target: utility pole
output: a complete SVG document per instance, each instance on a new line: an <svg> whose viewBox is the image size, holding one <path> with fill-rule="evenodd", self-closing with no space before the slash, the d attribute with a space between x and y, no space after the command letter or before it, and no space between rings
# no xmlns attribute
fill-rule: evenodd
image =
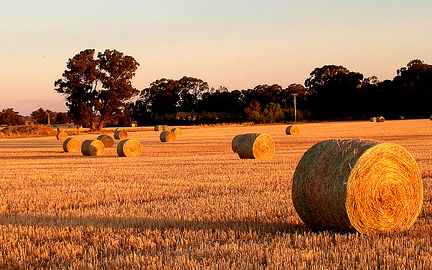
<svg viewBox="0 0 432 270"><path fill-rule="evenodd" d="M295 123L297 118L296 107L296 99L297 93L295 93L291 95L295 96L294 97L294 111L295 121L294 121Z"/></svg>

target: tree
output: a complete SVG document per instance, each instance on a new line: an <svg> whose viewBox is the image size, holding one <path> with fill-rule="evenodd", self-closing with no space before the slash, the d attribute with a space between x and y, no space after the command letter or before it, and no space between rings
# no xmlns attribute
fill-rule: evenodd
<svg viewBox="0 0 432 270"><path fill-rule="evenodd" d="M70 119L68 115L66 114L68 113L60 112L58 114L57 112L55 123L58 124L65 124L70 123Z"/></svg>
<svg viewBox="0 0 432 270"><path fill-rule="evenodd" d="M140 109L152 114L154 118L157 115L161 116L162 115L173 114L179 111L193 111L197 106L198 101L202 98L203 93L208 90L208 83L196 78L185 76L178 80L162 78L151 83L149 87L142 90L139 101L136 103L140 108Z"/></svg>
<svg viewBox="0 0 432 270"><path fill-rule="evenodd" d="M66 97L66 105L69 109L69 114L75 123L79 125L88 125L93 130L100 130L107 121L121 112L127 101L139 93L132 85L131 81L134 76L139 64L133 57L125 55L115 50L106 50L95 57L95 49L87 49L77 54L72 58L68 60L67 68L64 72L62 78L58 79L54 84L56 88L54 90Z"/></svg>
<svg viewBox="0 0 432 270"><path fill-rule="evenodd" d="M44 110L43 108L39 108L38 110L32 112L31 115L36 124L52 124L56 123L56 119L57 113L53 112L50 110Z"/></svg>
<svg viewBox="0 0 432 270"><path fill-rule="evenodd" d="M7 109L3 109L1 113L0 111L0 124L3 125L8 125L13 126L20 125L24 124L24 118L17 112L15 112L13 108L9 108Z"/></svg>
<svg viewBox="0 0 432 270"><path fill-rule="evenodd" d="M310 108L314 110L314 117L317 119L345 119L354 117L358 117L361 112L363 104L358 103L363 76L362 74L355 72L351 72L346 68L342 66L327 65L320 68L315 68L314 71L310 73L310 77L305 81L305 85L311 94L308 99L310 100L309 104Z"/></svg>

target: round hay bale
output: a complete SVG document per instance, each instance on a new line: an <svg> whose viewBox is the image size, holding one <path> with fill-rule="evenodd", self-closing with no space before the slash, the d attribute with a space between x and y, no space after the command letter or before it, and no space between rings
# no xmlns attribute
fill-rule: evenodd
<svg viewBox="0 0 432 270"><path fill-rule="evenodd" d="M233 138L232 143L232 149L235 154L237 152L239 143L241 139L244 134L240 134L238 135L237 135Z"/></svg>
<svg viewBox="0 0 432 270"><path fill-rule="evenodd" d="M103 143L99 140L86 140L82 143L81 150L82 154L86 156L100 156L104 154L105 148Z"/></svg>
<svg viewBox="0 0 432 270"><path fill-rule="evenodd" d="M292 196L295 209L304 223L313 229L320 230L332 230L348 232L358 232L364 234L374 234L398 231L405 231L411 227L420 213L423 200L423 186L420 170L415 160L405 148L393 143L383 143L367 140L333 140L319 142L306 151L298 164L293 177Z"/></svg>
<svg viewBox="0 0 432 270"><path fill-rule="evenodd" d="M136 140L131 139L127 139L119 142L117 146L117 152L120 157L131 157L140 156L142 152L142 147L140 143Z"/></svg>
<svg viewBox="0 0 432 270"><path fill-rule="evenodd" d="M404 116L400 116L399 119L400 120L405 120Z"/></svg>
<svg viewBox="0 0 432 270"><path fill-rule="evenodd" d="M299 129L298 127L294 125L291 125L287 127L285 132L286 132L287 135L297 135L299 133Z"/></svg>
<svg viewBox="0 0 432 270"><path fill-rule="evenodd" d="M118 130L115 130L114 134L114 138L118 140L122 140L127 139L127 132L125 130L121 129L116 129Z"/></svg>
<svg viewBox="0 0 432 270"><path fill-rule="evenodd" d="M64 131L64 128L62 127L57 127L57 131L60 132Z"/></svg>
<svg viewBox="0 0 432 270"><path fill-rule="evenodd" d="M168 131L169 130L167 125L162 125L162 130L164 131Z"/></svg>
<svg viewBox="0 0 432 270"><path fill-rule="evenodd" d="M238 138L237 152L240 158L245 159L265 159L274 157L275 145L273 139L269 135L265 134L253 133L247 133Z"/></svg>
<svg viewBox="0 0 432 270"><path fill-rule="evenodd" d="M370 120L370 122L377 122L377 118L375 117L371 117Z"/></svg>
<svg viewBox="0 0 432 270"><path fill-rule="evenodd" d="M63 143L63 148L64 152L80 152L81 148L81 144L82 145L80 140L73 138L67 138Z"/></svg>
<svg viewBox="0 0 432 270"><path fill-rule="evenodd" d="M66 140L68 136L68 134L66 132L62 131L60 133L59 131L56 135L57 140Z"/></svg>
<svg viewBox="0 0 432 270"><path fill-rule="evenodd" d="M170 131L175 132L173 133L177 136L175 137L178 137L182 135L182 130L179 128L174 128Z"/></svg>
<svg viewBox="0 0 432 270"><path fill-rule="evenodd" d="M163 129L162 125L156 125L154 128L155 131L163 131Z"/></svg>
<svg viewBox="0 0 432 270"><path fill-rule="evenodd" d="M162 131L160 135L160 141L163 142L174 142L176 140L176 136L174 132L170 131Z"/></svg>
<svg viewBox="0 0 432 270"><path fill-rule="evenodd" d="M385 120L386 119L382 116L380 116L377 118L377 122L384 122Z"/></svg>
<svg viewBox="0 0 432 270"><path fill-rule="evenodd" d="M97 136L97 140L99 140L103 143L105 148L109 148L113 147L114 143L114 138L109 135L104 134Z"/></svg>

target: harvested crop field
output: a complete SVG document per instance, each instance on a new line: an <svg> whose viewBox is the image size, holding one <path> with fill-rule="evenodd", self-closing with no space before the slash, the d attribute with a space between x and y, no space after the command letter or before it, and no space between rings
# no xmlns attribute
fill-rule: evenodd
<svg viewBox="0 0 432 270"><path fill-rule="evenodd" d="M115 147L105 149L104 156L83 156L80 152L65 153L55 136L18 139L0 139L0 268L137 269L260 269L264 268L275 269L432 269L432 121L424 119L377 122L343 122L298 124L300 132L295 136L285 135L286 125L268 125L182 128L182 136L170 144L162 143L156 131L128 132L128 138L138 140L142 146L142 155L137 157L118 157ZM362 235L357 233L315 232L305 226L295 211L291 197L292 178L297 164L306 150L318 142L335 138L357 138L396 143L406 148L413 156L420 167L424 188L424 204L418 219L407 232L384 235ZM275 155L270 159L241 159L232 150L231 142L234 136L244 133L266 133L274 139ZM81 141L98 138L93 133L73 136Z"/></svg>

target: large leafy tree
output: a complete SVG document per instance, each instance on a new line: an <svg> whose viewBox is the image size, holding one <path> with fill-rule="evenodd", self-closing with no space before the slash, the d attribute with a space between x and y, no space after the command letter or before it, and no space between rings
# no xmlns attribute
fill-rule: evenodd
<svg viewBox="0 0 432 270"><path fill-rule="evenodd" d="M316 68L310 73L310 77L305 81L305 85L310 93L309 101L309 105L314 111L314 118L323 120L324 119L337 119L358 118L363 104L358 103L363 76L361 73L348 71L348 69L342 66L330 65L326 65L320 68Z"/></svg>
<svg viewBox="0 0 432 270"><path fill-rule="evenodd" d="M100 130L104 125L108 121L121 112L131 98L139 93L137 89L133 88L131 81L134 76L139 64L132 56L128 56L116 50L106 50L95 57L95 49L87 49L79 53L69 60L67 64L67 69L64 71L63 76L54 83L56 92L63 94L66 98L66 105L69 109L69 114L76 124L80 125L84 125L88 124L92 130Z"/></svg>

